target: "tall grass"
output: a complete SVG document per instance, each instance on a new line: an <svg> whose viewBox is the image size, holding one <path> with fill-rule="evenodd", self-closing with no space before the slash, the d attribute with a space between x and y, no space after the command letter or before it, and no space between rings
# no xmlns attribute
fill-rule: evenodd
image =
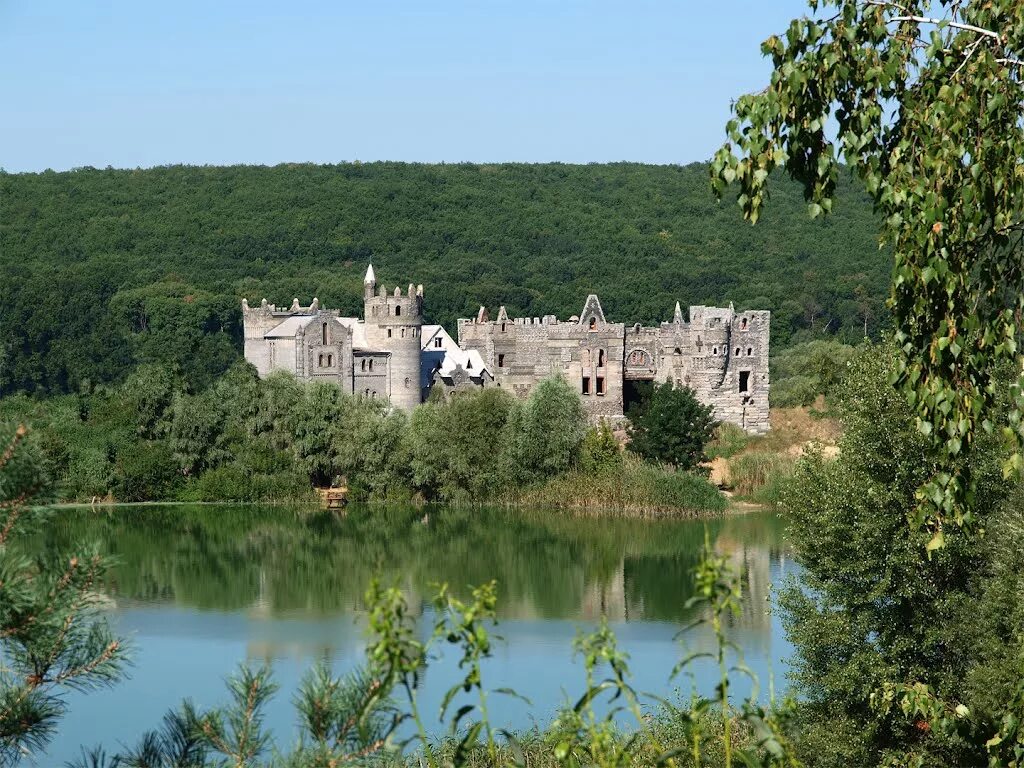
<svg viewBox="0 0 1024 768"><path fill-rule="evenodd" d="M783 486L793 474L796 458L788 454L762 453L745 453L731 458L729 465L730 480L733 490L737 495L765 503L776 503Z"/></svg>
<svg viewBox="0 0 1024 768"><path fill-rule="evenodd" d="M629 454L623 454L621 460L592 474L575 470L553 478L540 486L526 488L503 499L508 502L533 506L571 509L589 513L613 511L639 516L696 516L724 511L726 502L717 489L701 476L651 464Z"/></svg>

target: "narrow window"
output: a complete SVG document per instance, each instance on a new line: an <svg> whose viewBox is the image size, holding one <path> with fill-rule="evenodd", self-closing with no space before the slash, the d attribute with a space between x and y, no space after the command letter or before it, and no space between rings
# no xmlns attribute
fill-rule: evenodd
<svg viewBox="0 0 1024 768"><path fill-rule="evenodd" d="M506 332L506 324L503 322L501 325L501 331L502 333Z"/></svg>
<svg viewBox="0 0 1024 768"><path fill-rule="evenodd" d="M752 355L752 348L750 347L748 347L746 351L746 354L748 357Z"/></svg>
<svg viewBox="0 0 1024 768"><path fill-rule="evenodd" d="M747 328L747 318L744 317L741 321L741 330L746 330Z"/></svg>
<svg viewBox="0 0 1024 768"><path fill-rule="evenodd" d="M503 354L499 354L498 357L498 367L504 367L504 363L505 355Z"/></svg>
<svg viewBox="0 0 1024 768"><path fill-rule="evenodd" d="M739 347L736 348L735 349L735 356L739 357L741 351Z"/></svg>
<svg viewBox="0 0 1024 768"><path fill-rule="evenodd" d="M369 371L372 372L373 370L373 364L374 360L371 358L369 361Z"/></svg>
<svg viewBox="0 0 1024 768"><path fill-rule="evenodd" d="M401 330L401 337L404 338L405 338L406 333L405 335L406 328L405 330L404 326Z"/></svg>
<svg viewBox="0 0 1024 768"><path fill-rule="evenodd" d="M322 327L322 344L326 346L328 343L328 324L323 322Z"/></svg>
<svg viewBox="0 0 1024 768"><path fill-rule="evenodd" d="M598 358L597 363L598 367L604 367L605 363L605 354L604 350L598 350Z"/></svg>
<svg viewBox="0 0 1024 768"><path fill-rule="evenodd" d="M442 338L440 337L436 337L435 340L435 348L441 348L442 346Z"/></svg>
<svg viewBox="0 0 1024 768"><path fill-rule="evenodd" d="M371 392L371 399L375 399L377 395L376 389Z"/></svg>
<svg viewBox="0 0 1024 768"><path fill-rule="evenodd" d="M582 379L582 395L590 395L590 377L585 375Z"/></svg>
<svg viewBox="0 0 1024 768"><path fill-rule="evenodd" d="M596 377L596 395L605 395L605 377Z"/></svg>
<svg viewBox="0 0 1024 768"><path fill-rule="evenodd" d="M714 355L718 355L718 346L714 347L713 348L712 354Z"/></svg>
<svg viewBox="0 0 1024 768"><path fill-rule="evenodd" d="M596 317L591 317L589 323L589 328L591 331L596 330L597 320L596 322Z"/></svg>
<svg viewBox="0 0 1024 768"><path fill-rule="evenodd" d="M744 393L749 391L749 383L750 371L741 371L739 378L739 392Z"/></svg>
<svg viewBox="0 0 1024 768"><path fill-rule="evenodd" d="M401 315L401 306L396 306L395 309L395 315L396 317Z"/></svg>
<svg viewBox="0 0 1024 768"><path fill-rule="evenodd" d="M365 391L365 396L369 398L370 392L369 388L366 388Z"/></svg>
<svg viewBox="0 0 1024 768"><path fill-rule="evenodd" d="M472 362L470 359L467 363L466 369L468 370L472 370Z"/></svg>
<svg viewBox="0 0 1024 768"><path fill-rule="evenodd" d="M387 337L390 338L392 337L392 329L389 328L387 331Z"/></svg>
<svg viewBox="0 0 1024 768"><path fill-rule="evenodd" d="M367 362L364 358L361 362L361 369L362 371L366 371L367 366Z"/></svg>

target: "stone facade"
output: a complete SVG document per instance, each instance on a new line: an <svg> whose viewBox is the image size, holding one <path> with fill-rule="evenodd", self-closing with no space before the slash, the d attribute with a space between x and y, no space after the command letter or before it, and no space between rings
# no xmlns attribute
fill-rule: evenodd
<svg viewBox="0 0 1024 768"><path fill-rule="evenodd" d="M653 328L607 321L597 295L588 295L581 314L560 322L553 314L539 318L510 318L503 306L493 321L482 307L476 318L459 320L457 343L440 326L423 326L424 287L409 285L406 292L378 287L372 265L364 281L364 318L340 317L338 311L321 308L317 299L302 307L297 299L285 310L263 301L258 308L242 302L246 358L262 377L280 369L306 380L333 380L348 393L385 401L408 411L427 398L433 386L451 391L490 386L506 387L522 399L545 377L558 373L577 387L590 419L621 420L637 382L667 382L692 389L699 400L714 407L717 419L735 424L754 434L769 430L769 313L691 305L686 319L678 302L672 320Z"/></svg>
<svg viewBox="0 0 1024 768"><path fill-rule="evenodd" d="M410 285L405 295L397 287L390 295L383 286L378 287L371 265L364 280L364 319L341 317L336 310L322 309L315 297L309 307L301 306L296 298L287 310L262 301L260 307L249 307L247 300L242 302L245 357L263 377L277 370L287 371L302 380L330 380L336 382L345 392L373 399L384 399L396 407L409 411L421 401L421 334L423 315L423 288Z"/></svg>
<svg viewBox="0 0 1024 768"><path fill-rule="evenodd" d="M537 382L553 373L560 373L578 389L590 419L621 419L626 409L627 392L633 382L673 382L677 387L690 387L701 402L713 406L717 418L756 434L769 430L769 381L768 362L770 311L737 312L732 308L690 306L687 320L677 302L672 320L655 327L608 322L596 295L588 296L581 314L563 322L551 315L540 318L509 318L503 306L493 322L483 307L476 318L458 320L459 346L465 350L477 350L494 376L494 385L508 388L518 396L526 397Z"/></svg>

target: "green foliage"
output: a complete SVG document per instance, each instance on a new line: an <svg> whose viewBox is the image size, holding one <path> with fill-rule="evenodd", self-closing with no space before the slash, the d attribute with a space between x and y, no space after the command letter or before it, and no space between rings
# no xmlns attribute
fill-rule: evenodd
<svg viewBox="0 0 1024 768"><path fill-rule="evenodd" d="M771 361L771 402L773 407L806 406L811 405L819 395L830 397L841 383L845 375L849 362L855 351L854 347L834 340L819 339L794 345L773 355Z"/></svg>
<svg viewBox="0 0 1024 768"><path fill-rule="evenodd" d="M721 422L716 427L714 437L707 447L706 452L709 459L713 459L718 457L729 458L743 450L749 442L750 437L742 428L729 422ZM774 400L774 393L772 399Z"/></svg>
<svg viewBox="0 0 1024 768"><path fill-rule="evenodd" d="M621 464L622 456L620 445L606 421L602 419L599 424L588 429L584 436L580 451L580 469L585 473L595 474Z"/></svg>
<svg viewBox="0 0 1024 768"><path fill-rule="evenodd" d="M764 503L775 503L779 501L786 484L793 474L795 458L787 454L751 452L734 457L729 463L729 476L730 484L736 494Z"/></svg>
<svg viewBox="0 0 1024 768"><path fill-rule="evenodd" d="M551 376L541 381L532 391L521 412L520 418L510 420L504 437L512 447L512 473L528 482L542 480L567 471L577 460L585 431L586 415L578 393L560 376Z"/></svg>
<svg viewBox="0 0 1024 768"><path fill-rule="evenodd" d="M571 509L596 514L613 511L640 516L692 516L723 511L727 504L721 493L703 477L692 473L678 471L671 467L653 464L628 453L620 455L619 460L595 472L574 470L552 478L545 483L508 493L508 500L535 507Z"/></svg>
<svg viewBox="0 0 1024 768"><path fill-rule="evenodd" d="M838 194L847 207L843 221L808 222L798 186L780 182L772 212L755 231L744 227L738 213L717 204L707 187L707 165L448 164L356 163L327 166L291 164L274 167L164 167L145 170L82 169L65 173L3 174L0 183L4 212L0 228L0 396L17 391L75 392L85 383L119 382L138 363L152 363L177 370L195 391L202 389L241 355L240 297L288 304L293 297L317 297L351 315L361 310L362 276L371 257L391 284L424 283L428 319L454 330L456 317L472 317L481 304L526 316L577 314L587 293L598 292L609 316L628 322L656 323L669 318L674 302L719 305L731 299L740 307L773 310L772 342L779 348L796 332L811 328L859 340L866 315L872 335L885 323L886 257L875 248L876 222L860 188L843 181Z"/></svg>
<svg viewBox="0 0 1024 768"><path fill-rule="evenodd" d="M40 506L53 497L40 452L25 427L0 426L0 582L0 765L14 765L23 757L44 750L66 709L65 694L70 690L87 691L109 685L121 677L126 659L124 643L113 635L101 614L97 589L108 562L95 552L34 556L29 537L50 523L51 512Z"/></svg>
<svg viewBox="0 0 1024 768"><path fill-rule="evenodd" d="M713 409L698 402L690 388L676 389L670 381L655 386L650 399L642 410L632 418L629 430L629 450L650 461L668 463L681 470L689 470L706 460L704 448L714 436L715 422L712 415Z"/></svg>
<svg viewBox="0 0 1024 768"><path fill-rule="evenodd" d="M522 406L506 391L495 388L454 394L449 398L427 403L416 409L411 418L409 436L413 481L427 499L453 500L491 497L504 486L508 472L507 441L498 439L506 434L510 423L521 411Z"/></svg>
<svg viewBox="0 0 1024 768"><path fill-rule="evenodd" d="M784 36L771 35L761 46L775 67L768 88L736 100L727 143L715 156L712 181L719 195L734 179L740 182L739 202L749 220L757 221L767 194L767 180L778 165L803 184L812 217L831 211L843 160L863 181L884 224L883 236L893 247L895 263L890 304L897 322L901 361L894 375L907 389L921 431L938 459L922 481L912 522L932 530L931 549L943 546L943 520L971 523L978 489L970 458L982 431L993 430L992 410L999 395L999 366L1019 360L1024 294L1020 233L1024 216L1024 175L1019 171L1024 142L1020 123L1024 89L1020 60L1024 44L1024 6L1016 0L862 3L851 0L812 0L813 17L794 20ZM1018 446L1003 468L1008 473L1024 466L1024 394L1018 381L1005 416L1004 435Z"/></svg>
<svg viewBox="0 0 1024 768"><path fill-rule="evenodd" d="M801 559L800 583L783 594L785 625L796 650L791 672L801 701L801 738L805 758L813 765L874 766L880 754L913 750L921 743L920 730L894 712L871 707L871 695L890 684L918 681L946 700L963 701L980 652L969 628L978 627L978 602L984 591L982 577L991 561L986 540L955 529L947 531L945 548L928 553L924 548L931 534L907 525L907 515L914 507L916 490L931 470L928 440L916 428L914 411L888 381L898 364L898 353L890 346L863 348L852 361L836 401L844 429L839 456L831 461L813 453L799 461L794 478L781 497L791 523L789 531ZM979 524L995 527L996 511L1010 489L1000 479L1001 450L996 439L980 437L972 458L972 471L977 481ZM927 764L977 765L977 752L936 744Z"/></svg>

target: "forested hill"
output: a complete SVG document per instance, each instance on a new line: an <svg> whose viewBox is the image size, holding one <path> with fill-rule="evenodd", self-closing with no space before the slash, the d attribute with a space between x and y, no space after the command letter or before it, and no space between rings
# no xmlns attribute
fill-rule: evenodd
<svg viewBox="0 0 1024 768"><path fill-rule="evenodd" d="M670 320L675 301L772 309L774 345L783 346L804 329L860 338L866 317L872 332L884 319L890 257L877 248L877 225L866 198L853 182L843 181L833 216L823 222L809 220L799 188L781 180L759 225L745 224L733 202L716 203L710 191L707 166L589 165L435 165L356 163L330 166L286 165L271 167L167 167L132 171L84 169L64 173L0 174L0 391L77 389L82 383L118 380L139 361L176 364L195 386L203 386L241 354L240 298L280 303L317 298L350 314L361 310L361 280L370 259L385 285L424 283L428 318L454 328L454 319L505 303L511 315L578 314L588 292L599 293L608 318L631 323Z"/></svg>

